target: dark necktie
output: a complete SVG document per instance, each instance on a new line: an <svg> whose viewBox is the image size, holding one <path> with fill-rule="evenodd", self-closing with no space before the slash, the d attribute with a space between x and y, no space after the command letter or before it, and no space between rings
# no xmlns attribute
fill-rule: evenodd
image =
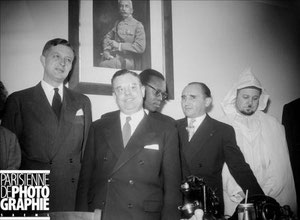
<svg viewBox="0 0 300 220"><path fill-rule="evenodd" d="M60 117L61 103L62 105L61 101L61 97L58 92L59 90L58 88L54 88L55 93L54 94L52 102L52 108L55 113L58 119Z"/></svg>
<svg viewBox="0 0 300 220"><path fill-rule="evenodd" d="M131 118L129 115L127 118L126 116L126 121L123 127L122 131L123 141L124 146L125 148L131 136L131 126L129 122L131 119Z"/></svg>

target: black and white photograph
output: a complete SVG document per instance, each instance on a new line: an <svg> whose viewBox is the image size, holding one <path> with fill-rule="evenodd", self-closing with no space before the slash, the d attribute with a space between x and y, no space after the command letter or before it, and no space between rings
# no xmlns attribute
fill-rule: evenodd
<svg viewBox="0 0 300 220"><path fill-rule="evenodd" d="M300 136L300 0L294 0L109 0L0 0L0 220L210 220L299 220L300 188Z"/></svg>

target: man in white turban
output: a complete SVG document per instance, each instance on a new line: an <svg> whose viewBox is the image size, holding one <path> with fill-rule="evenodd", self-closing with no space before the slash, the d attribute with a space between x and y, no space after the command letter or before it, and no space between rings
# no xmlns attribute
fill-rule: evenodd
<svg viewBox="0 0 300 220"><path fill-rule="evenodd" d="M294 213L296 213L296 197L294 181L290 163L286 139L283 126L273 117L263 112L267 105L269 97L259 81L248 68L240 76L239 80L227 94L221 105L226 117L224 121L234 127L236 135L237 142L244 156L246 161L250 166L258 182L266 195L275 199L281 206L285 205L289 205ZM225 214L232 215L236 207L244 197L242 190L231 175L226 164L222 172L225 209Z"/></svg>

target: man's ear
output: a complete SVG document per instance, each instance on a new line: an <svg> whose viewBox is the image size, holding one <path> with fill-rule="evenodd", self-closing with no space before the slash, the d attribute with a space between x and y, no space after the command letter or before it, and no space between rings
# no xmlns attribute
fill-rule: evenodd
<svg viewBox="0 0 300 220"><path fill-rule="evenodd" d="M145 98L145 86L142 85L141 88L143 98Z"/></svg>
<svg viewBox="0 0 300 220"><path fill-rule="evenodd" d="M115 102L116 100L116 95L114 91L112 93L113 98L114 96Z"/></svg>
<svg viewBox="0 0 300 220"><path fill-rule="evenodd" d="M212 98L210 97L206 97L205 100L205 107L207 108L211 105L212 101Z"/></svg>
<svg viewBox="0 0 300 220"><path fill-rule="evenodd" d="M41 55L40 58L41 64L42 62L43 67L45 67L45 58L46 60L45 56Z"/></svg>

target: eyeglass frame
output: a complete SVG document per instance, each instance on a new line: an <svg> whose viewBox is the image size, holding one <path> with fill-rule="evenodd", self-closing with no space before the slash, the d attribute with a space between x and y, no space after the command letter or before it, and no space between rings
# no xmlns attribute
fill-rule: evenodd
<svg viewBox="0 0 300 220"><path fill-rule="evenodd" d="M161 95L163 101L167 100L168 96L168 93L166 92L162 92L162 91L157 89L150 85L150 84L147 83L144 85L148 86L155 91L155 96L158 97Z"/></svg>

